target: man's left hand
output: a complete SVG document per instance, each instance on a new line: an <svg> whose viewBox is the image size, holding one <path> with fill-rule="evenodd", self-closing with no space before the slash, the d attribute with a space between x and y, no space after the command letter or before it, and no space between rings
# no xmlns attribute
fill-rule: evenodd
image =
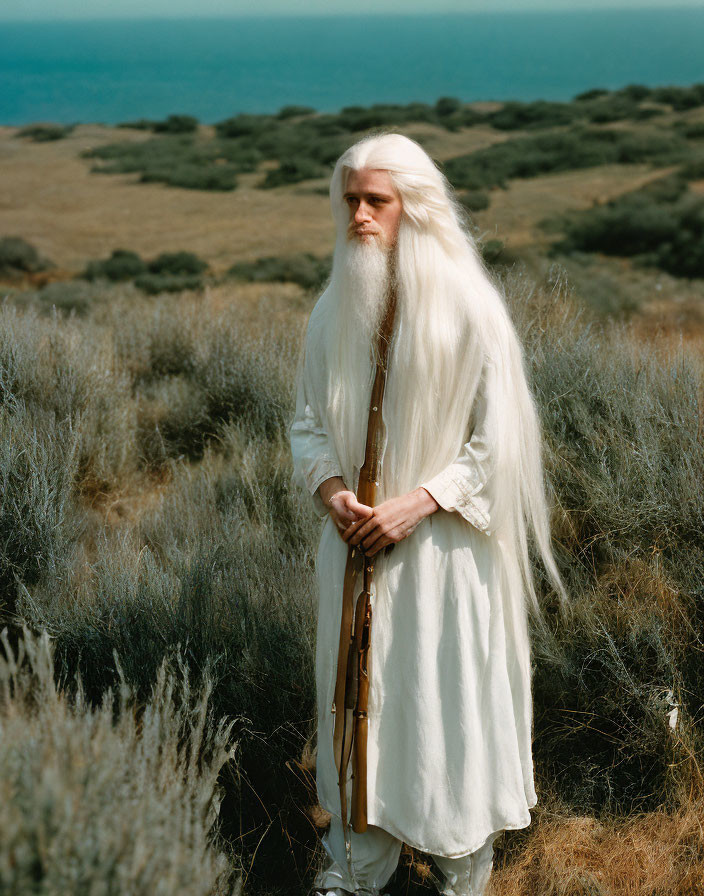
<svg viewBox="0 0 704 896"><path fill-rule="evenodd" d="M426 489L420 487L405 495L389 499L371 509L372 513L367 518L354 521L342 534L343 540L352 545L360 544L366 555L372 556L389 544L398 543L414 531L420 521L439 509L439 505Z"/></svg>

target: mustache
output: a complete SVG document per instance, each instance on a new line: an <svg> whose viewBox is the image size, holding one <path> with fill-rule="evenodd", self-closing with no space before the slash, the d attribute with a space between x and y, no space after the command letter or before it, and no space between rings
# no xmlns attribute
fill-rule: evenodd
<svg viewBox="0 0 704 896"><path fill-rule="evenodd" d="M350 225L347 230L348 237L352 235L364 234L368 235L372 235L377 237L381 237L381 230L373 229L366 227L359 228L354 225Z"/></svg>

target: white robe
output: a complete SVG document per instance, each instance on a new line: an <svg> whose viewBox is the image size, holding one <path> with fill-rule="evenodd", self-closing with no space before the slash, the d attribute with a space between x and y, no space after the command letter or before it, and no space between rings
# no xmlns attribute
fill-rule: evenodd
<svg viewBox="0 0 704 896"><path fill-rule="evenodd" d="M492 832L527 827L536 800L531 749L532 705L527 623L513 614L505 595L510 585L502 555L505 547L492 530L491 484L485 472L489 450L483 425L492 401L494 381L488 369L467 426L468 441L453 463L422 484L442 506L389 552L375 554L368 730L368 824L379 826L407 844L431 854L455 858L477 850ZM336 676L344 571L348 549L316 490L329 477L344 475L326 426L324 356L309 330L290 437L294 469L293 480L309 491L316 513L324 520L316 560L319 597L316 654L317 715L317 786L320 805L339 817L339 792L332 745L334 718L331 712ZM346 486L356 489L358 469ZM520 638L524 649L515 649Z"/></svg>

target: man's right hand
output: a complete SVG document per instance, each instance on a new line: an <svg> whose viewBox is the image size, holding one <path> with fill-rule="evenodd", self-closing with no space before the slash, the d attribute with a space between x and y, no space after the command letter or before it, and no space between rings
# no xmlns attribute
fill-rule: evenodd
<svg viewBox="0 0 704 896"><path fill-rule="evenodd" d="M365 519L373 513L373 508L358 501L355 494L347 488L341 477L332 477L321 484L318 489L320 496L341 535L354 522L361 519Z"/></svg>

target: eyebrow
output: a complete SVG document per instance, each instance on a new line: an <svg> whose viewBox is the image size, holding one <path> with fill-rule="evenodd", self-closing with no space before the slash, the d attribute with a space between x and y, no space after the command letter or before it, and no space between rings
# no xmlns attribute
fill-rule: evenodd
<svg viewBox="0 0 704 896"><path fill-rule="evenodd" d="M363 191L359 192L347 191L343 195L343 199L351 197L355 198L362 195L372 198L376 198L388 200L392 200L394 198L393 194L386 193L381 191Z"/></svg>

